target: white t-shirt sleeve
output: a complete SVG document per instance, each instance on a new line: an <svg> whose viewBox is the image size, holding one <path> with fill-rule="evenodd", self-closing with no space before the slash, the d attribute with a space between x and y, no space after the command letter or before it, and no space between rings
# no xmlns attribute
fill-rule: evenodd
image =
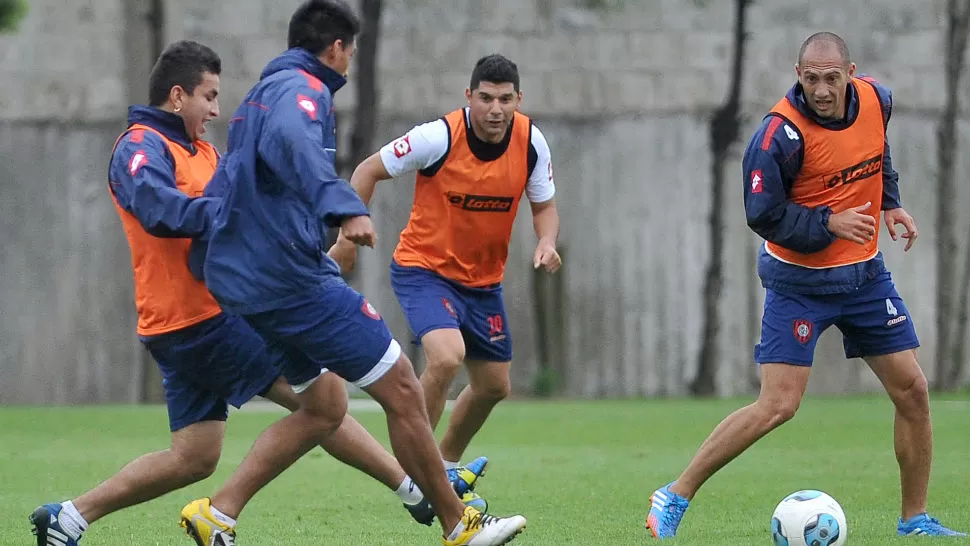
<svg viewBox="0 0 970 546"><path fill-rule="evenodd" d="M533 124L531 134L531 146L535 149L537 156L537 161L527 183L526 194L531 203L540 203L548 201L554 197L556 191L551 160L551 153L548 143L538 127Z"/></svg>
<svg viewBox="0 0 970 546"><path fill-rule="evenodd" d="M449 140L449 128L442 118L434 121L415 126L406 134L382 147L379 152L386 171L393 177L397 177L412 171L417 171L429 167L439 160L448 152Z"/></svg>

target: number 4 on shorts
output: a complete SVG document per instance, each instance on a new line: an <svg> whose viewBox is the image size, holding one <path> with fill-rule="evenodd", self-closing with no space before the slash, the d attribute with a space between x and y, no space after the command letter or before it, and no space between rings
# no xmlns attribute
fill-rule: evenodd
<svg viewBox="0 0 970 546"><path fill-rule="evenodd" d="M893 304L890 298L886 298L886 301L885 299L887 313L890 315L895 316L899 313L898 312L896 308Z"/></svg>

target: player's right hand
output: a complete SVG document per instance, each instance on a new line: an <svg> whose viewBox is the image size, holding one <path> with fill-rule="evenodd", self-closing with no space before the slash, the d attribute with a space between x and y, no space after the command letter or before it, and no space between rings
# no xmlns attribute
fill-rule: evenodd
<svg viewBox="0 0 970 546"><path fill-rule="evenodd" d="M338 236L337 240L333 246L327 252L328 256L336 262L340 268L342 273L346 274L353 270L356 262L357 253L357 249L356 245L345 237L342 232Z"/></svg>
<svg viewBox="0 0 970 546"><path fill-rule="evenodd" d="M832 234L839 238L862 244L873 240L877 232L877 223L876 218L866 212L871 208L871 201L866 204L852 208L842 212L833 214L829 217L827 227Z"/></svg>
<svg viewBox="0 0 970 546"><path fill-rule="evenodd" d="M357 216L344 219L341 225L341 234L354 244L363 246L374 247L377 239L377 235L372 222L369 216Z"/></svg>

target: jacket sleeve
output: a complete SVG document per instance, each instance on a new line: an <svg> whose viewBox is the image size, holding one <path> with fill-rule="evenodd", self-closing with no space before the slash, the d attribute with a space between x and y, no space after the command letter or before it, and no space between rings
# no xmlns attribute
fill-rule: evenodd
<svg viewBox="0 0 970 546"><path fill-rule="evenodd" d="M338 176L335 169L335 149L326 147L323 136L331 106L330 97L326 90L319 92L304 88L283 92L271 107L271 111L258 143L259 155L280 182L288 186L304 199L322 222L329 227L338 227L345 218L369 215L369 211L349 183Z"/></svg>
<svg viewBox="0 0 970 546"><path fill-rule="evenodd" d="M893 168L889 144L887 135L884 146L883 171L883 197L882 210L889 210L902 207L898 183L899 175ZM888 133L888 124L892 113L893 99L891 90L870 77L864 77L865 80L872 84L877 93L882 106L884 125Z"/></svg>
<svg viewBox="0 0 970 546"><path fill-rule="evenodd" d="M883 195L882 210L890 210L902 207L898 183L898 173L893 169L888 139L888 137L885 143L885 148L883 162Z"/></svg>
<svg viewBox="0 0 970 546"><path fill-rule="evenodd" d="M202 197L191 197L177 188L175 177L175 166L166 146L160 137L148 131L135 130L124 136L113 153L109 169L109 186L120 207L134 216L148 233L156 237L173 238L201 237L207 233L218 204L218 199Z"/></svg>
<svg viewBox="0 0 970 546"><path fill-rule="evenodd" d="M796 252L809 253L821 251L832 243L836 237L826 228L828 219L832 212L827 206L811 208L791 202L789 197L793 183L801 167L804 150L801 137L793 127L780 117L768 115L749 143L742 159L745 210L748 226L765 240Z"/></svg>

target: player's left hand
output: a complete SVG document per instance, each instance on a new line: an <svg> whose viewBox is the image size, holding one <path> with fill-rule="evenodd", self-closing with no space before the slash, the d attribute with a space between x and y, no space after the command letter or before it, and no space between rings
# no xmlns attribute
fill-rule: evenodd
<svg viewBox="0 0 970 546"><path fill-rule="evenodd" d="M887 226L889 234L894 241L901 237L907 240L904 251L909 251L915 242L918 236L918 231L913 217L902 208L897 208L884 211L884 220ZM898 235L895 226L898 224L902 224L906 231Z"/></svg>
<svg viewBox="0 0 970 546"><path fill-rule="evenodd" d="M553 244L545 242L540 242L535 251L534 256L534 269L538 269L541 265L546 272L555 273L561 267L562 261L560 256L556 250Z"/></svg>

